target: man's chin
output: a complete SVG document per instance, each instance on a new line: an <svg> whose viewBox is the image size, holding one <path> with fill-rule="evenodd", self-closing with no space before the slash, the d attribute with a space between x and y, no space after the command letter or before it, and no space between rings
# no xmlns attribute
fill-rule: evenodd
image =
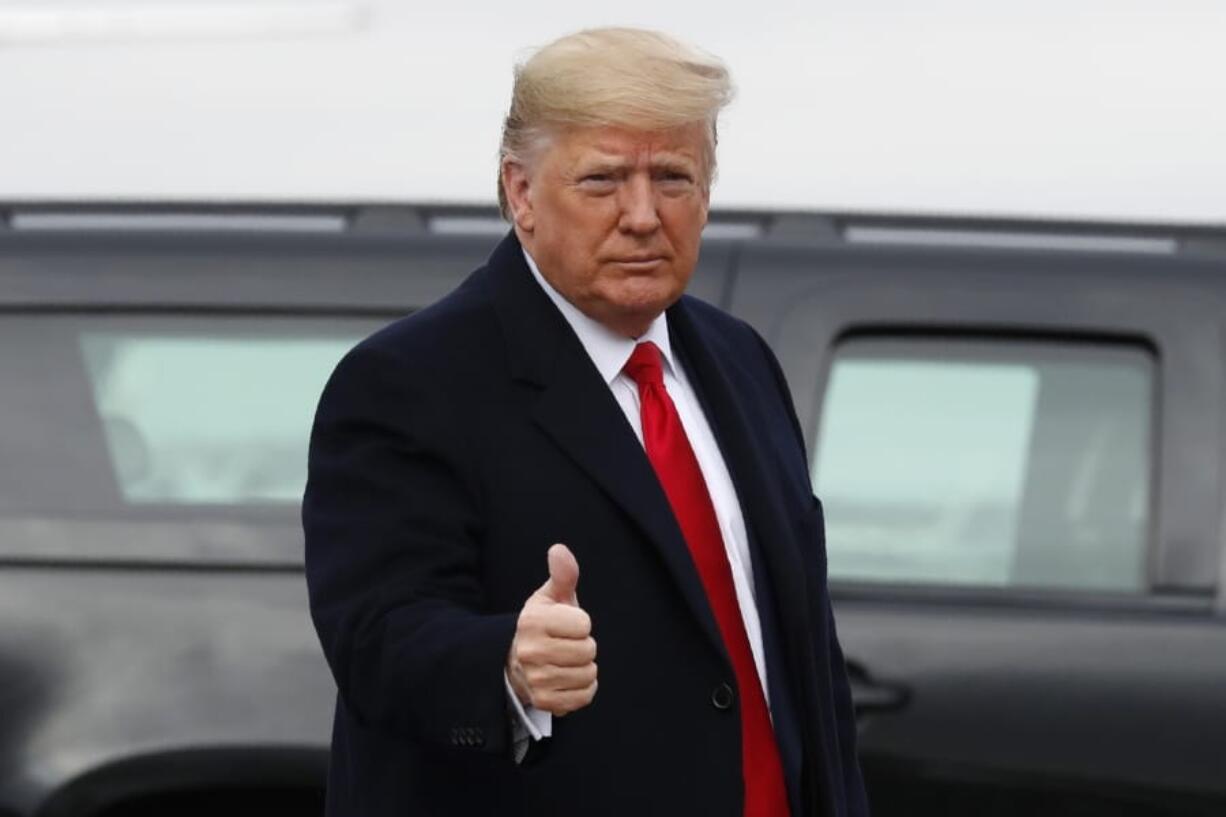
<svg viewBox="0 0 1226 817"><path fill-rule="evenodd" d="M625 336L637 338L646 332L652 323L670 306L679 298L681 293L671 293L667 295L659 295L655 297L621 301L615 304L607 305L598 321L614 331Z"/></svg>

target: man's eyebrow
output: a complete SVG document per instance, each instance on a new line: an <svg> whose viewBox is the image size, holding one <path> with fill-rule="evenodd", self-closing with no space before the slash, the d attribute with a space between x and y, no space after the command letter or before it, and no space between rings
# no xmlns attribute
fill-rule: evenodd
<svg viewBox="0 0 1226 817"><path fill-rule="evenodd" d="M652 168L660 169L693 171L697 168L698 162L692 158L682 154L663 154L652 157L650 164Z"/></svg>
<svg viewBox="0 0 1226 817"><path fill-rule="evenodd" d="M631 163L624 158L615 156L600 156L581 160L577 165L585 172L591 172L594 170L619 170L628 167Z"/></svg>
<svg viewBox="0 0 1226 817"><path fill-rule="evenodd" d="M620 156L598 156L581 159L575 166L575 172L581 175L621 172L633 166L634 162ZM684 154L670 154L654 154L649 161L649 168L653 171L673 171L689 173L697 173L700 163L695 159Z"/></svg>

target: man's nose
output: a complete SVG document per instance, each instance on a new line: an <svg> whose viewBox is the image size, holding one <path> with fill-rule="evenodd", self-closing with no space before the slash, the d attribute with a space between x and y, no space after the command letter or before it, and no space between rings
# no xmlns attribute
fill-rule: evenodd
<svg viewBox="0 0 1226 817"><path fill-rule="evenodd" d="M619 226L626 233L642 234L654 232L661 225L657 210L655 193L651 180L644 176L633 174L621 188L620 193L621 216Z"/></svg>

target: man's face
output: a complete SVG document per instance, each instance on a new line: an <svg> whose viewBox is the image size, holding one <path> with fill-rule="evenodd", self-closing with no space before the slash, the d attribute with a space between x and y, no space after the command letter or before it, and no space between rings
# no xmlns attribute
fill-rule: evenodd
<svg viewBox="0 0 1226 817"><path fill-rule="evenodd" d="M503 168L503 180L519 237L547 281L582 312L622 335L637 337L683 293L697 262L701 233L707 219L709 192L706 162L706 124L698 123L664 131L642 131L609 127L570 128L558 132L529 168L508 161Z"/></svg>

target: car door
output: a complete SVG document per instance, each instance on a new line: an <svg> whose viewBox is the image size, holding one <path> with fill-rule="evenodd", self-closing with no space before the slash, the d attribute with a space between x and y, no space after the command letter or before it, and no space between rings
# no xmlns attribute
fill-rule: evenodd
<svg viewBox="0 0 1226 817"><path fill-rule="evenodd" d="M1206 264L1115 254L863 247L767 241L746 247L738 266L730 307L762 332L782 360L806 432L816 493L825 503L830 577L839 629L861 718L861 755L876 814L1220 814L1226 802L1226 627L1214 601L1221 561L1221 345L1217 294L1205 286Z"/></svg>

